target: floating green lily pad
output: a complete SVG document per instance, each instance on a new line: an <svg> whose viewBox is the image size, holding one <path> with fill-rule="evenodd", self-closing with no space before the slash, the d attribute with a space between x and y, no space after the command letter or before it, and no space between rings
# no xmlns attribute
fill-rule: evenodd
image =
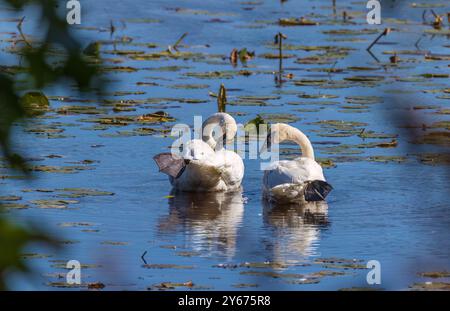
<svg viewBox="0 0 450 311"><path fill-rule="evenodd" d="M55 166L39 165L37 166L33 166L29 169L32 171L40 172L55 173L63 173L67 174L72 173L76 173L80 171L93 169L91 167L87 166Z"/></svg>
<svg viewBox="0 0 450 311"><path fill-rule="evenodd" d="M95 189L75 188L64 188L62 189L56 189L55 191L61 192L58 196L64 197L77 198L89 196L111 196L115 194L112 192L104 191L100 191Z"/></svg>
<svg viewBox="0 0 450 311"><path fill-rule="evenodd" d="M198 290L198 289L202 289L202 287L195 286L193 282L192 281L188 281L183 283L171 282L161 282L163 283L156 284L148 288L150 290L155 289L162 290L175 289L181 287L194 288Z"/></svg>
<svg viewBox="0 0 450 311"><path fill-rule="evenodd" d="M367 131L365 130L358 134L358 136L364 139L369 138L381 138L379 139L388 138L395 138L399 136L395 134L379 133L377 133L373 131Z"/></svg>
<svg viewBox="0 0 450 311"><path fill-rule="evenodd" d="M435 271L431 272L423 272L418 274L422 277L435 278L446 278L450 277L450 272L446 271Z"/></svg>
<svg viewBox="0 0 450 311"><path fill-rule="evenodd" d="M28 209L29 207L30 206L26 204L10 203L1 203L0 206L0 208L4 208L8 210L9 209Z"/></svg>
<svg viewBox="0 0 450 311"><path fill-rule="evenodd" d="M52 257L52 255L45 254L33 253L25 253L20 256L24 259L42 259Z"/></svg>
<svg viewBox="0 0 450 311"><path fill-rule="evenodd" d="M425 290L432 290L430 291L442 290L449 291L450 289L450 283L444 282L422 282L418 283L413 283L415 284L408 286L412 289L410 290L420 290L418 291Z"/></svg>
<svg viewBox="0 0 450 311"><path fill-rule="evenodd" d="M101 242L101 244L106 245L123 246L128 245L128 242L114 241L105 241Z"/></svg>
<svg viewBox="0 0 450 311"><path fill-rule="evenodd" d="M287 113L261 113L260 115L265 121L273 123L291 123L297 121L301 119L296 115Z"/></svg>
<svg viewBox="0 0 450 311"><path fill-rule="evenodd" d="M209 85L203 84L177 84L169 86L170 88L179 89L204 89L209 88Z"/></svg>
<svg viewBox="0 0 450 311"><path fill-rule="evenodd" d="M79 202L75 200L34 200L30 202L38 206L36 207L47 209L63 209L67 208L69 204L75 204Z"/></svg>
<svg viewBox="0 0 450 311"><path fill-rule="evenodd" d="M419 159L420 162L424 164L431 165L450 165L450 156L449 154L441 153L424 153L426 154L422 154L418 155Z"/></svg>
<svg viewBox="0 0 450 311"><path fill-rule="evenodd" d="M100 55L101 44L98 42L91 42L83 51L83 53L86 55L95 57L99 57Z"/></svg>
<svg viewBox="0 0 450 311"><path fill-rule="evenodd" d="M18 196L10 195L12 196L0 196L0 202L9 201L18 201L22 199L22 197Z"/></svg>
<svg viewBox="0 0 450 311"><path fill-rule="evenodd" d="M450 132L428 132L421 137L417 139L414 141L415 143L424 144L440 145L445 146L450 146Z"/></svg>
<svg viewBox="0 0 450 311"><path fill-rule="evenodd" d="M407 159L406 157L402 156L371 156L365 159L368 161L375 162L387 163L392 162L401 163L406 161Z"/></svg>
<svg viewBox="0 0 450 311"><path fill-rule="evenodd" d="M303 18L280 18L279 21L279 25L282 26L312 26L319 25L319 23L302 17Z"/></svg>
<svg viewBox="0 0 450 311"><path fill-rule="evenodd" d="M20 98L21 103L25 110L27 115L30 116L42 115L43 114L49 110L49 101L47 97L41 92L29 92L24 95Z"/></svg>
<svg viewBox="0 0 450 311"><path fill-rule="evenodd" d="M331 30L323 31L324 34L335 35L353 35L351 36L358 35L364 35L377 34L379 31L375 29L362 29L358 30L350 29L338 29L336 30Z"/></svg>

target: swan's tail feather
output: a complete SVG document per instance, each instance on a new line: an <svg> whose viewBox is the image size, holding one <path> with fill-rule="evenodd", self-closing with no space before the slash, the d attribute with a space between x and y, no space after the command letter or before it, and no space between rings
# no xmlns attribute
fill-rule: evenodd
<svg viewBox="0 0 450 311"><path fill-rule="evenodd" d="M315 180L307 183L304 194L306 202L307 201L320 201L324 200L329 193L330 193L333 188L330 184L324 181L319 180Z"/></svg>
<svg viewBox="0 0 450 311"><path fill-rule="evenodd" d="M162 172L174 178L178 178L183 173L185 169L187 164L185 159L176 157L173 156L172 153L161 153L153 157L159 168L160 172Z"/></svg>

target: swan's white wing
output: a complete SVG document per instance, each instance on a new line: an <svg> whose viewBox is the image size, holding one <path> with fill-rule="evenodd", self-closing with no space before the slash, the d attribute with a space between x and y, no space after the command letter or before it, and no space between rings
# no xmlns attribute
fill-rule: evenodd
<svg viewBox="0 0 450 311"><path fill-rule="evenodd" d="M215 156L215 152L214 151L208 144L201 140L195 139L194 140L188 141L183 147L182 157L185 159L192 160L197 160L214 161Z"/></svg>
<svg viewBox="0 0 450 311"><path fill-rule="evenodd" d="M185 168L182 174L177 178L170 178L172 185L177 189L185 191L214 191L220 182L222 173L219 168L207 161L203 160L192 160Z"/></svg>
<svg viewBox="0 0 450 311"><path fill-rule="evenodd" d="M232 189L235 189L239 187L242 181L244 174L244 165L242 159L239 155L232 151L226 150L220 150L216 152L216 159L215 157L216 164L222 171L222 176L223 180L228 187Z"/></svg>
<svg viewBox="0 0 450 311"><path fill-rule="evenodd" d="M282 184L302 184L308 181L317 180L325 181L322 168L318 163L311 159L307 158L297 158L297 159L290 161L285 160L272 163L265 172L263 182L264 186L269 189Z"/></svg>

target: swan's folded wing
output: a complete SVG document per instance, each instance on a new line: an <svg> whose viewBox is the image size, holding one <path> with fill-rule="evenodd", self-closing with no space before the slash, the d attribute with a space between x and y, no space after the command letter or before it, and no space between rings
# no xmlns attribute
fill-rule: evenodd
<svg viewBox="0 0 450 311"><path fill-rule="evenodd" d="M160 172L162 172L174 178L178 178L183 172L186 166L186 161L182 158L176 157L170 153L162 153L153 157L159 168Z"/></svg>
<svg viewBox="0 0 450 311"><path fill-rule="evenodd" d="M242 159L239 155L234 152L226 150L216 152L216 164L220 169L222 173L222 178L227 185L230 186L240 185L244 174L244 165Z"/></svg>
<svg viewBox="0 0 450 311"><path fill-rule="evenodd" d="M264 185L267 189L271 189L279 185L284 184L301 184L306 180L308 172L304 166L299 165L293 161L281 161L275 162L264 172L264 180L263 178Z"/></svg>
<svg viewBox="0 0 450 311"><path fill-rule="evenodd" d="M273 162L265 172L263 181L266 188L270 189L278 185L287 183L300 184L315 180L325 180L322 169L318 163L313 160L306 158L299 158L289 161L285 160Z"/></svg>
<svg viewBox="0 0 450 311"><path fill-rule="evenodd" d="M184 172L176 181L182 185L184 189L191 189L188 191L196 191L200 189L213 189L217 186L220 181L222 177L222 172L221 168L217 167L210 162L203 160L201 161L195 160L189 162L184 171Z"/></svg>

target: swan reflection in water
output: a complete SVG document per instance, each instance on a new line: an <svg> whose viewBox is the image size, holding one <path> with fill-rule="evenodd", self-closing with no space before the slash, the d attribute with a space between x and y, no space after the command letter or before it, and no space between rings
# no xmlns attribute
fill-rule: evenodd
<svg viewBox="0 0 450 311"><path fill-rule="evenodd" d="M195 251L208 254L217 253L222 256L229 258L233 257L235 253L238 230L242 222L244 211L244 200L242 196L242 191L238 191L230 193L196 193L172 191L169 201L169 214L159 221L159 232L163 234L183 232L187 240L187 247L191 248Z"/></svg>
<svg viewBox="0 0 450 311"><path fill-rule="evenodd" d="M282 263L284 262L299 261L315 254L320 238L321 231L329 226L328 217L328 205L326 201L308 202L297 204L279 205L263 200L263 218L266 228L272 231L271 239L265 241L266 248L271 249L272 256L271 261Z"/></svg>

